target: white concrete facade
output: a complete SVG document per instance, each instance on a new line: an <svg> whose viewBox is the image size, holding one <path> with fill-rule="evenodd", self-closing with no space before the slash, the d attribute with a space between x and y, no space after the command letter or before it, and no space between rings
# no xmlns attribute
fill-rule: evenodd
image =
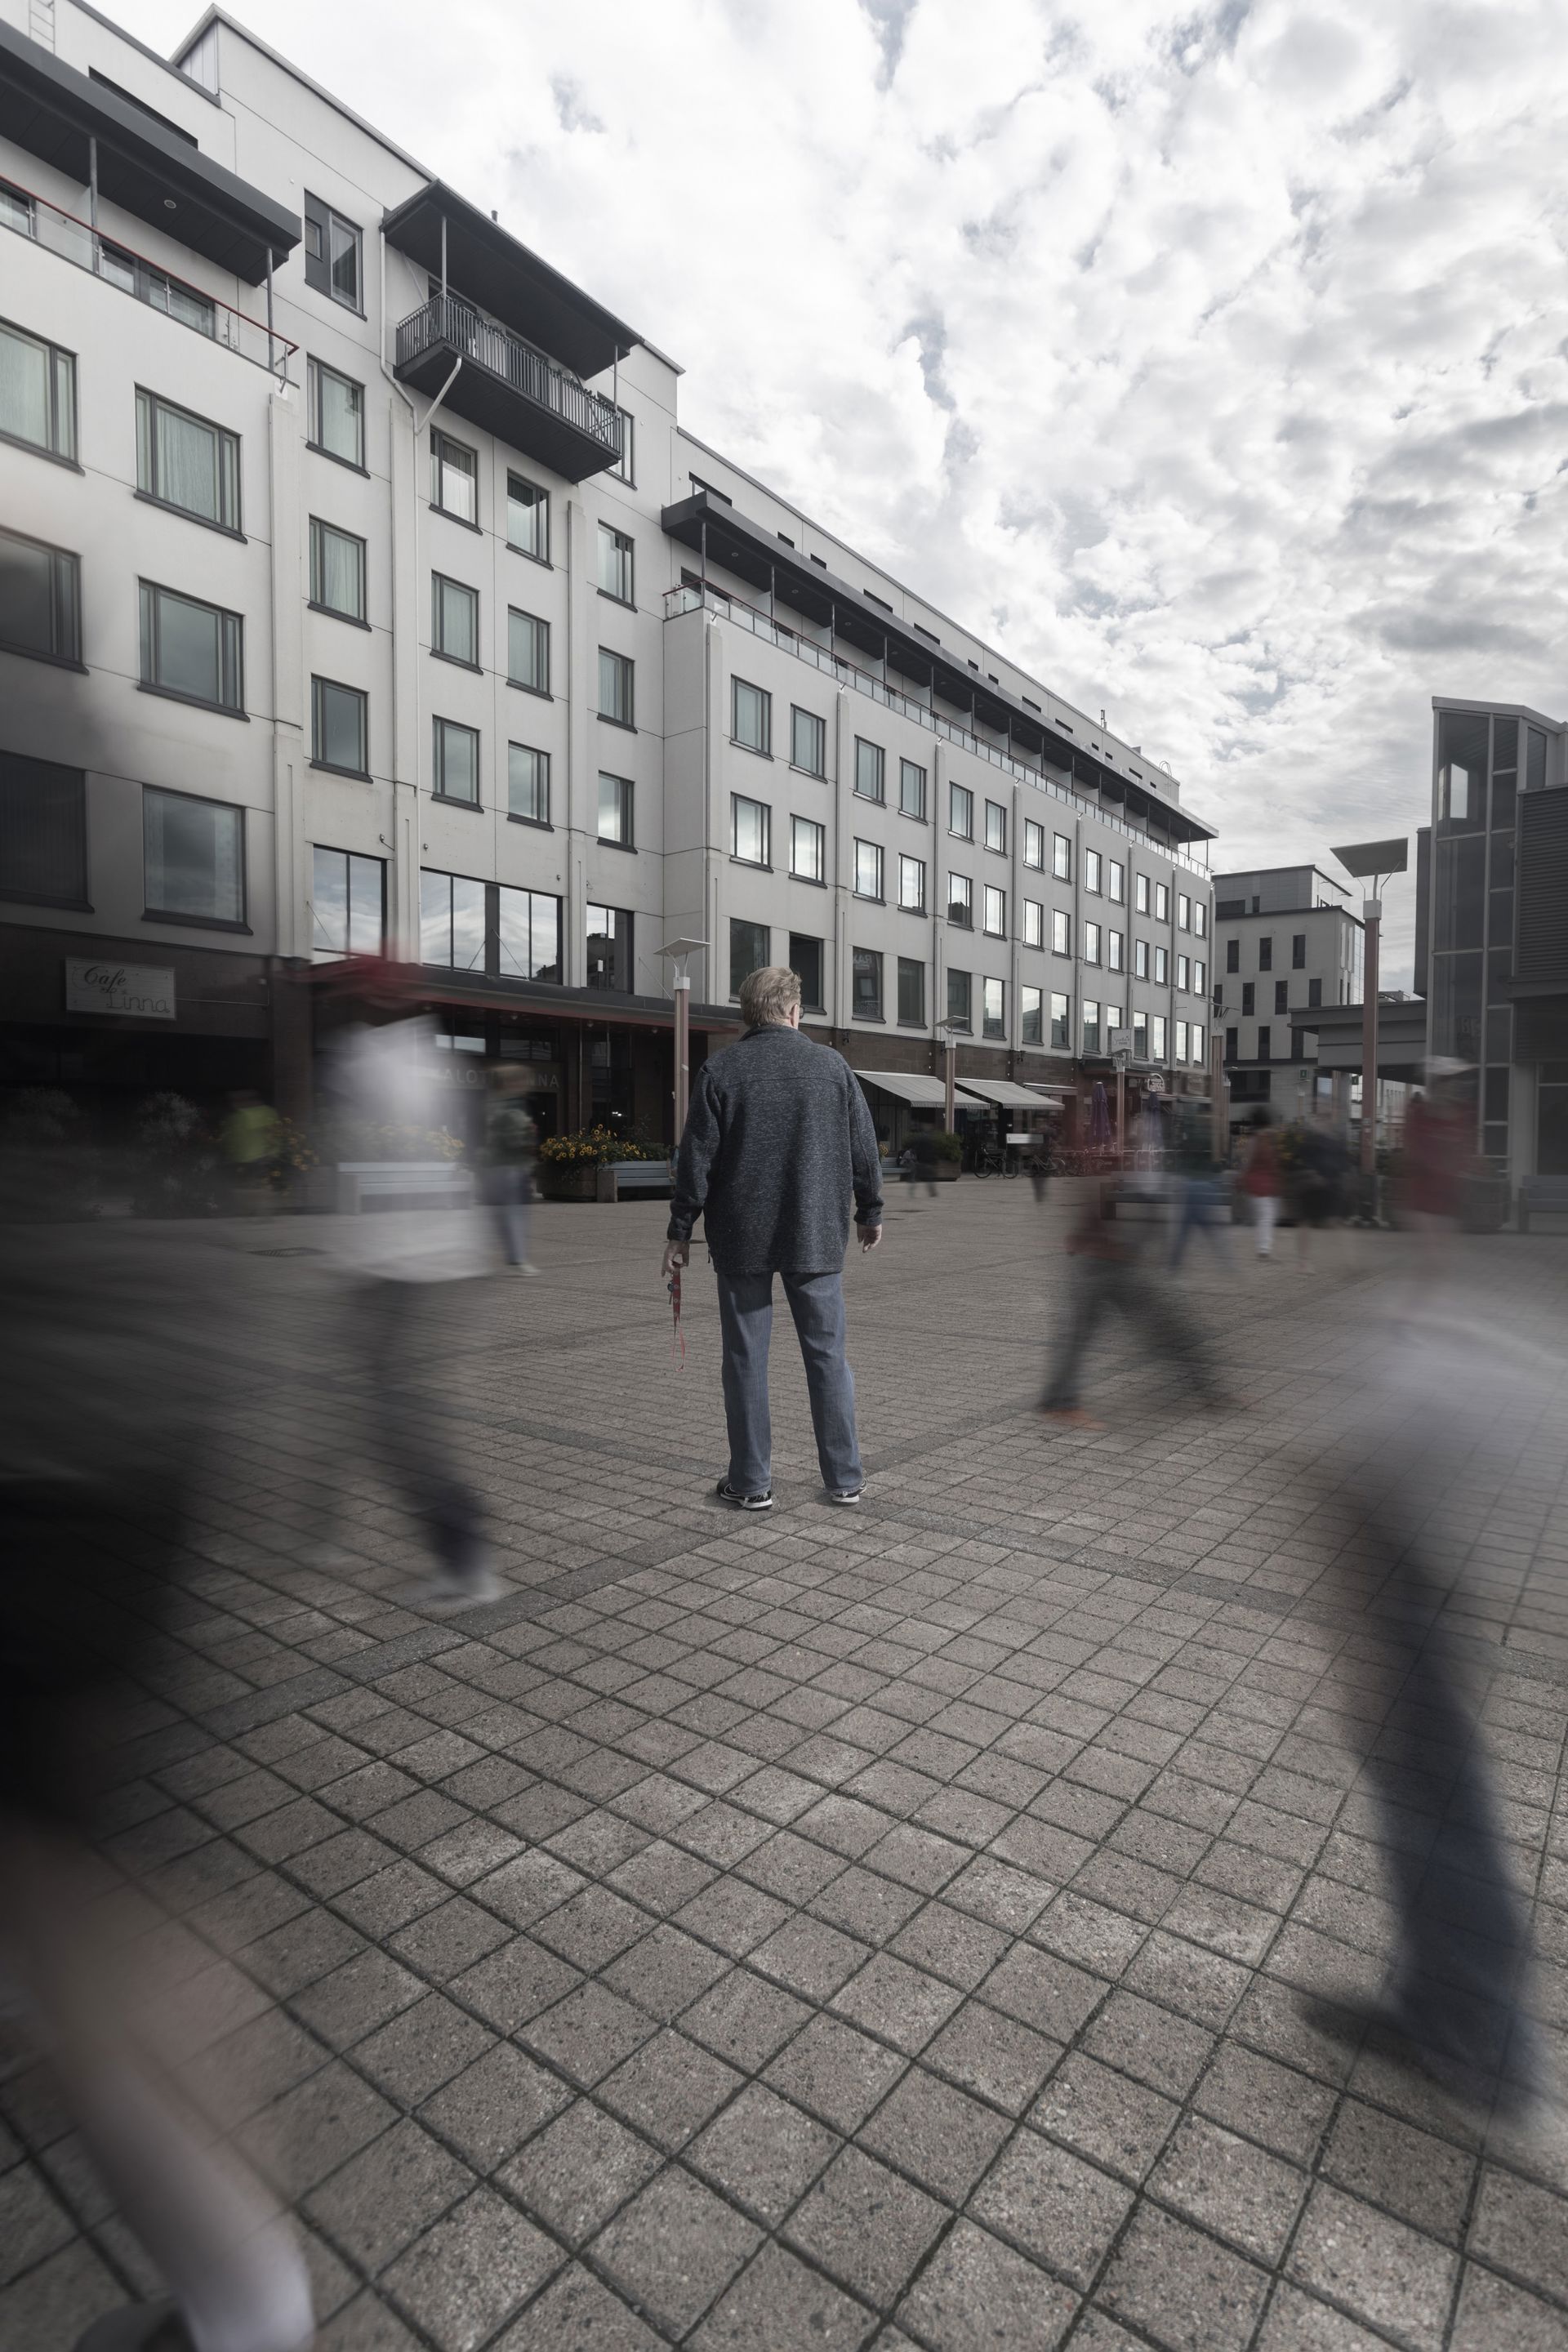
<svg viewBox="0 0 1568 2352"><path fill-rule="evenodd" d="M1215 874L1214 1024L1224 1034L1225 1062L1237 1114L1258 1101L1271 1101L1276 1112L1293 1118L1315 1100L1318 1044L1311 1015L1361 1001L1363 932L1345 887L1310 865Z"/></svg>

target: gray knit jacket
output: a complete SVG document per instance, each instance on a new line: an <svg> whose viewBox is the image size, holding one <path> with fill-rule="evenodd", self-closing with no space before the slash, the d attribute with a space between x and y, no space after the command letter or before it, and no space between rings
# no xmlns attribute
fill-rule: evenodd
<svg viewBox="0 0 1568 2352"><path fill-rule="evenodd" d="M786 1025L753 1028L708 1060L698 1074L679 1154L668 1238L689 1242L696 1217L705 1215L707 1244L717 1269L727 1274L838 1271L848 1240L851 1193L861 1227L880 1226L883 1213L879 1158L873 1123L861 1087L842 1055Z"/></svg>

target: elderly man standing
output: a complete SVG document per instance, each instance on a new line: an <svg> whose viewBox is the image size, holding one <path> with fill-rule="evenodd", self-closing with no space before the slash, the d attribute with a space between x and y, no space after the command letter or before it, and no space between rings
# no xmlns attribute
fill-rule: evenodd
<svg viewBox="0 0 1568 2352"><path fill-rule="evenodd" d="M804 1358L820 1468L829 1502L845 1507L858 1504L864 1482L856 1433L853 1378L846 1359L842 1271L853 1194L862 1248L873 1249L881 1239L883 1206L878 1143L865 1097L844 1057L800 1034L801 983L787 968L766 967L750 973L739 992L745 1034L707 1061L697 1078L679 1150L664 1263L665 1275L689 1263L693 1222L701 1213L717 1276L723 1343L722 1380L730 1447L729 1471L716 1489L721 1500L751 1512L772 1507L771 1432L767 1381L774 1274L781 1276Z"/></svg>

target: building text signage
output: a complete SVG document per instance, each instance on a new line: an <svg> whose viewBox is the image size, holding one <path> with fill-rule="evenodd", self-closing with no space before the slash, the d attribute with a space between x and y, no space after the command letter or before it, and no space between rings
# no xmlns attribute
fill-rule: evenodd
<svg viewBox="0 0 1568 2352"><path fill-rule="evenodd" d="M175 976L173 969L135 966L113 961L65 960L66 1007L70 1011L148 1018L175 1019Z"/></svg>

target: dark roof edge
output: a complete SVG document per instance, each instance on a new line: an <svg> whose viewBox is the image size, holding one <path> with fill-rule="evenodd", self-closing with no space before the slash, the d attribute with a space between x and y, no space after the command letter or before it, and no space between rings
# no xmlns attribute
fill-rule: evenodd
<svg viewBox="0 0 1568 2352"><path fill-rule="evenodd" d="M115 36L164 72L180 80L184 89L193 91L205 101L215 107L221 106L218 98L183 72L180 68L92 5L90 0L71 0L71 5Z"/></svg>
<svg viewBox="0 0 1568 2352"><path fill-rule="evenodd" d="M623 357L644 340L639 333L460 193L437 177L382 215L381 232L395 244L393 231L419 206L429 201L466 214L471 231L490 242L500 253L513 252L552 286L562 300L593 318Z"/></svg>
<svg viewBox="0 0 1568 2352"><path fill-rule="evenodd" d="M1435 711L1447 710L1481 714L1496 714L1522 718L1560 734L1568 725L1568 721L1552 718L1527 705L1499 699L1478 700L1433 695L1430 705Z"/></svg>

